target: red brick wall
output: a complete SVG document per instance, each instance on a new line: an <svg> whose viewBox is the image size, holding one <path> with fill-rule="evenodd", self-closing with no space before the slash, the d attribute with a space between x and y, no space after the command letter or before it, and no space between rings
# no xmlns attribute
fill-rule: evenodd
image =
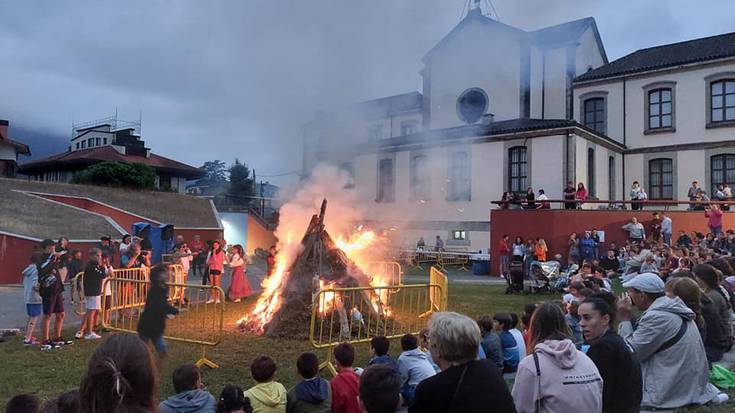
<svg viewBox="0 0 735 413"><path fill-rule="evenodd" d="M566 258L567 252L567 241L571 232L577 232L580 237L585 230L596 229L605 231L605 243L599 249L604 252L606 246L613 240L619 245L625 242L628 234L621 227L635 216L645 225L648 232L653 210L636 211L560 210L491 210L491 251L493 262L492 274L497 274L499 262L498 258L498 247L503 234L508 234L512 242L515 236L521 236L525 241L529 238L544 238L549 248L548 258L559 252ZM673 240L675 241L681 229L689 233L693 231L708 232L707 221L702 211L672 211L668 213L673 222ZM735 212L725 212L723 219L723 229L735 229Z"/></svg>

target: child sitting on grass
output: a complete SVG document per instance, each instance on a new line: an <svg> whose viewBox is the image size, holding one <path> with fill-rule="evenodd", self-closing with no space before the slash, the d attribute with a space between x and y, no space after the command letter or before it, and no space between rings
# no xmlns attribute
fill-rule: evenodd
<svg viewBox="0 0 735 413"><path fill-rule="evenodd" d="M266 356L262 356L255 359L251 365L251 376L256 381L256 385L245 391L245 396L250 399L253 408L255 413L286 413L287 392L284 386L280 383L275 381L276 365L272 359Z"/></svg>
<svg viewBox="0 0 735 413"><path fill-rule="evenodd" d="M302 380L287 392L287 413L329 413L331 410L331 391L329 382L322 378L318 377L319 367L319 361L316 355L310 352L307 352L300 355L297 361L297 371Z"/></svg>
<svg viewBox="0 0 735 413"><path fill-rule="evenodd" d="M370 343L372 354L372 356L368 362L368 366L379 364L385 364L397 370L397 362L388 354L390 346L390 341L384 336L376 336L371 339Z"/></svg>

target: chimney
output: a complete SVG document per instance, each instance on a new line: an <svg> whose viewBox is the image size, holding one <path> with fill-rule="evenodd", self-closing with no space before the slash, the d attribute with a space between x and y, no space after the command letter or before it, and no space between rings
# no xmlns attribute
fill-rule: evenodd
<svg viewBox="0 0 735 413"><path fill-rule="evenodd" d="M9 125L9 121L5 120L0 120L0 139L9 139L8 132Z"/></svg>

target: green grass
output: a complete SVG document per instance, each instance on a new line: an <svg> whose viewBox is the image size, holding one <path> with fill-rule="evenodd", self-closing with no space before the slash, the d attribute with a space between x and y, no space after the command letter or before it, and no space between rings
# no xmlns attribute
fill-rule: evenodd
<svg viewBox="0 0 735 413"><path fill-rule="evenodd" d="M8 398L18 393L34 393L43 399L49 399L66 390L78 387L89 357L97 343L93 342L78 341L72 346L56 350L41 352L37 347L29 348L24 347L20 337L10 337L7 343L0 344L0 359L2 363L0 374L0 406L4 406ZM313 350L306 341L286 340L276 340L239 333L234 328L235 321L253 305L254 298L242 303L227 305L225 325L229 327L221 344L207 352L208 358L221 365L219 369L203 369L203 380L209 391L217 396L224 384L235 383L246 389L254 384L249 373L249 364L252 359L263 354L272 357L278 365L277 379L288 388L296 383L295 360L301 352ZM559 299L559 295L504 295L504 286L451 284L449 291L449 309L475 317L500 311L512 311L521 313L525 304ZM158 395L162 400L172 394L171 374L174 368L182 363L195 361L199 358L200 350L197 346L169 341L170 353L163 365ZM686 412L709 413L733 411L734 403L724 406L687 409ZM356 365L362 366L366 364L369 354L369 347L365 344L356 345L358 354ZM391 354L398 356L397 343L393 343ZM316 352L322 359L326 354L325 349ZM67 336L73 335L73 331L66 331ZM732 398L735 394L730 392Z"/></svg>

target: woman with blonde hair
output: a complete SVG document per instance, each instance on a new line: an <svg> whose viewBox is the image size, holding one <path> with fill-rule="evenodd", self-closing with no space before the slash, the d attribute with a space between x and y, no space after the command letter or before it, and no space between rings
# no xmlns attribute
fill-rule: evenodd
<svg viewBox="0 0 735 413"><path fill-rule="evenodd" d="M547 244L543 238L538 238L535 247L535 251L534 251L537 261L545 262L547 259L546 257L548 250Z"/></svg>

